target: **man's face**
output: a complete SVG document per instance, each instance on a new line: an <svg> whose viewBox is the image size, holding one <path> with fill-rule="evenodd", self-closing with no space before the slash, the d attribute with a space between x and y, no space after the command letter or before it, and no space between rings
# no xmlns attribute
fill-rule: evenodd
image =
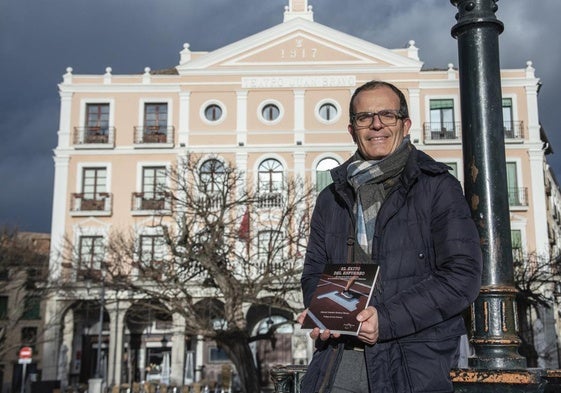
<svg viewBox="0 0 561 393"><path fill-rule="evenodd" d="M357 126L355 121L348 125L348 130L356 144L361 155L367 160L379 160L393 153L408 133L411 125L410 119L398 119L395 125L389 126L382 124L379 116L375 116L370 126L363 127ZM387 111L398 113L400 108L399 98L390 88L383 86L374 89L362 91L355 97L354 104L354 113L363 113L365 112L376 113Z"/></svg>

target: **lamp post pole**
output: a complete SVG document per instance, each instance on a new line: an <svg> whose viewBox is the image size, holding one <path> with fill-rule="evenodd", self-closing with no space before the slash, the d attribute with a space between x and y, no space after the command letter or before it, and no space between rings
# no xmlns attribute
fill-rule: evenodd
<svg viewBox="0 0 561 393"><path fill-rule="evenodd" d="M521 341L517 334L518 326L516 311L510 221L506 174L501 84L498 37L503 30L503 24L494 16L497 9L496 0L450 0L458 8L457 23L451 31L458 42L460 88L465 189L466 196L479 231L483 256L482 286L480 294L472 307L472 325L473 335L471 341L475 350L475 356L469 359L470 367L482 369L520 369L526 367L526 359L517 353Z"/></svg>

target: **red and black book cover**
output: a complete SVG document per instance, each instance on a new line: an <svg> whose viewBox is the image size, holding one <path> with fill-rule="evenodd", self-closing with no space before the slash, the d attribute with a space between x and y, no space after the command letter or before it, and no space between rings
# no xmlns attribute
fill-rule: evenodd
<svg viewBox="0 0 561 393"><path fill-rule="evenodd" d="M318 326L321 331L327 329L334 333L357 335L361 325L356 319L357 314L368 306L379 272L379 265L375 264L328 264L321 276L315 291L305 319L301 327L305 329L312 329Z"/></svg>

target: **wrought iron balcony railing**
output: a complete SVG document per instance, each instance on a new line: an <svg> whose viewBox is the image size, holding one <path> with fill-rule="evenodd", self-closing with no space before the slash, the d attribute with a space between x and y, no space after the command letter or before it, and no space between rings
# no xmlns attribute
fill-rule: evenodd
<svg viewBox="0 0 561 393"><path fill-rule="evenodd" d="M96 212L101 213L111 213L112 205L112 194L104 192L99 193L71 193L72 200L71 209L72 212L85 212L92 213Z"/></svg>
<svg viewBox="0 0 561 393"><path fill-rule="evenodd" d="M135 126L134 129L134 144L140 145L151 144L173 144L174 136L174 126Z"/></svg>
<svg viewBox="0 0 561 393"><path fill-rule="evenodd" d="M505 121L504 124L504 129L505 139L509 139L522 140L524 137L524 126L522 121Z"/></svg>
<svg viewBox="0 0 561 393"><path fill-rule="evenodd" d="M521 187L519 188L508 188L508 199L510 207L524 207L528 206L528 202L527 187Z"/></svg>
<svg viewBox="0 0 561 393"><path fill-rule="evenodd" d="M113 147L115 139L115 127L91 126L86 126L84 127L75 127L74 130L73 142L75 146L92 145L104 145L108 147Z"/></svg>
<svg viewBox="0 0 561 393"><path fill-rule="evenodd" d="M461 122L450 122L440 123L426 122L424 125L424 137L425 143L461 143ZM516 141L522 141L524 137L524 123L521 121L504 121L504 131L505 139L511 142Z"/></svg>
<svg viewBox="0 0 561 393"><path fill-rule="evenodd" d="M169 194L164 192L152 193L138 192L134 192L132 196L132 211L149 211L170 212L172 208L172 200Z"/></svg>
<svg viewBox="0 0 561 393"><path fill-rule="evenodd" d="M461 143L461 122L447 122L441 123L428 122L424 124L424 137L425 143Z"/></svg>

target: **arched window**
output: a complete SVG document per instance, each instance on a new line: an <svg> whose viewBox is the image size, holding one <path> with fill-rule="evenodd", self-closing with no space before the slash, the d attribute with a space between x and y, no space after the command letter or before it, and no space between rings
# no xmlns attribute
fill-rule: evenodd
<svg viewBox="0 0 561 393"><path fill-rule="evenodd" d="M281 163L275 159L267 159L260 164L258 170L258 183L259 203L259 207L278 207L281 203L281 193L283 181L284 169Z"/></svg>
<svg viewBox="0 0 561 393"><path fill-rule="evenodd" d="M338 166L339 162L332 158L325 158L320 161L316 167L316 191L319 192L333 182L331 177L330 170Z"/></svg>
<svg viewBox="0 0 561 393"><path fill-rule="evenodd" d="M221 191L224 184L225 176L225 171L224 164L220 160L216 159L208 159L201 165L199 177L200 177L200 188L202 192L210 194Z"/></svg>
<svg viewBox="0 0 561 393"><path fill-rule="evenodd" d="M274 159L267 159L260 164L258 170L258 180L259 178L258 190L260 193L275 192L280 191L282 186L283 178L283 174L284 170L282 164L278 160Z"/></svg>

